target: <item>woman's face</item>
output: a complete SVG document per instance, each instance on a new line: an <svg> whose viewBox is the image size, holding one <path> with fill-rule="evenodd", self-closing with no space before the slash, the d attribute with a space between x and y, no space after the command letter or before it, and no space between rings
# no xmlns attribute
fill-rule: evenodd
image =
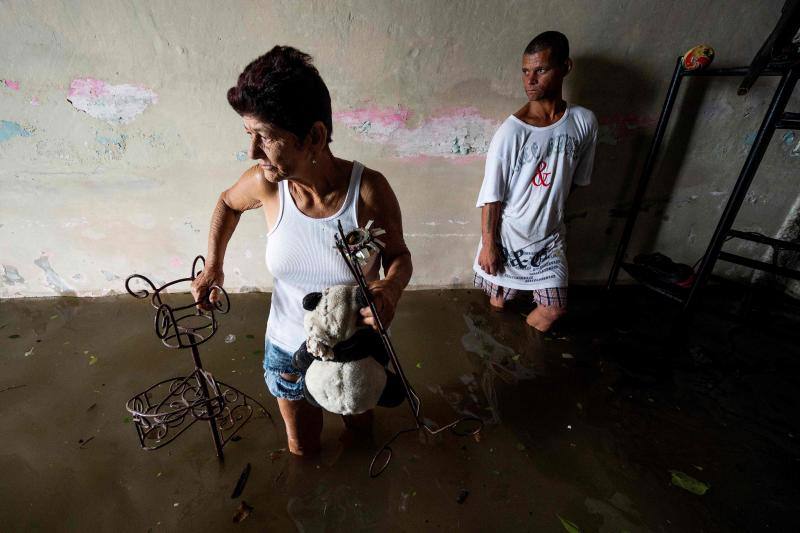
<svg viewBox="0 0 800 533"><path fill-rule="evenodd" d="M271 125L251 115L243 115L244 129L251 138L248 153L249 158L258 163L266 180L273 183L296 177L298 173L304 171L310 160L309 156L298 141L296 136L286 131Z"/></svg>

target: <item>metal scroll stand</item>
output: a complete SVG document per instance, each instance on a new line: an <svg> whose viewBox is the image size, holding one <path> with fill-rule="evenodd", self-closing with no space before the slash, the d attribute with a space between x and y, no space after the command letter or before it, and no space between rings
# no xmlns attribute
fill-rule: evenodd
<svg viewBox="0 0 800 533"><path fill-rule="evenodd" d="M250 419L257 405L271 422L272 416L258 401L235 388L217 380L202 367L198 346L207 341L216 333L218 325L215 313L226 314L230 308L229 296L221 287L214 285L211 290L219 290L222 296L209 311L201 310L196 301L180 307L172 307L162 301L162 292L168 287L181 283L192 282L200 272L197 265L204 266L204 258L198 255L193 262L191 276L172 281L157 288L145 275L132 274L125 281L126 290L134 297L143 299L151 295L147 289L133 290L130 281L137 279L144 281L152 290L151 304L156 310L154 321L156 335L166 347L174 349L191 349L195 367L194 371L185 377L176 377L159 382L131 398L125 405L131 415L142 449L155 450L170 443L197 421L208 421L217 457L223 461L223 448Z"/></svg>
<svg viewBox="0 0 800 533"><path fill-rule="evenodd" d="M401 435L422 429L432 436L449 429L458 436L471 436L479 433L483 426L483 422L479 417L465 416L439 428L434 429L424 422L420 415L421 401L406 377L387 332L379 316L361 267L361 261L365 261L371 252L382 247L382 243L376 240L370 230L371 222L364 228L358 228L345 234L340 221L338 225L339 233L336 237L336 246L357 282L377 324L380 335L393 367L404 387L408 403L415 421L414 427L401 430L393 435L374 456L370 464L369 473L372 478L378 477L387 468L392 457L391 444Z"/></svg>

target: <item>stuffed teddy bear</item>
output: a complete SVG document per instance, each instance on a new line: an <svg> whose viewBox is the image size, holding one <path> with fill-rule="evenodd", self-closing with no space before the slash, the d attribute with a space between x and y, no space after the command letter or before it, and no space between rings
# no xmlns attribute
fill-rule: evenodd
<svg viewBox="0 0 800 533"><path fill-rule="evenodd" d="M405 397L405 390L399 377L387 369L389 358L379 334L368 326L358 325L359 310L367 305L358 286L339 285L306 295L303 300L303 306L306 311L304 318L304 328L307 339L293 355L294 367L305 371L304 394L307 401L330 412L345 415L360 414L376 406L393 407L402 403Z"/></svg>

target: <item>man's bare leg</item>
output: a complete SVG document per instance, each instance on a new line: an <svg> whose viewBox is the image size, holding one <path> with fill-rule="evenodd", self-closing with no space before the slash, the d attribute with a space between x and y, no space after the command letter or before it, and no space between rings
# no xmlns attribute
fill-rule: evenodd
<svg viewBox="0 0 800 533"><path fill-rule="evenodd" d="M489 297L489 302L490 308L494 311L500 312L504 310L505 303L503 289L501 287L498 291L497 295Z"/></svg>
<svg viewBox="0 0 800 533"><path fill-rule="evenodd" d="M526 316L526 322L527 324L542 333L549 331L555 321L566 313L566 307L536 305L538 306Z"/></svg>

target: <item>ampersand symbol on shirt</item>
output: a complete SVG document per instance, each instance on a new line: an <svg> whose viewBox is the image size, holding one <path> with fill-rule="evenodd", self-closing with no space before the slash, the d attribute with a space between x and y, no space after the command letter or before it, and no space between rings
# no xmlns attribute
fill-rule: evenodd
<svg viewBox="0 0 800 533"><path fill-rule="evenodd" d="M533 177L531 182L533 186L538 186L549 187L552 183L551 179L548 183L547 179L552 173L543 171L547 169L547 164L545 160L541 160L536 167L536 171Z"/></svg>

